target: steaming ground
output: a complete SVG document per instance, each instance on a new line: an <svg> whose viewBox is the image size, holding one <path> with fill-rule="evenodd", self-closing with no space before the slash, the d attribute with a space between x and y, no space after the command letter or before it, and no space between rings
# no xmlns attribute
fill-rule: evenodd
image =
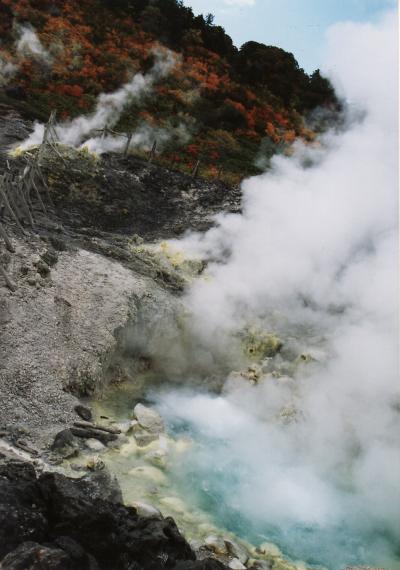
<svg viewBox="0 0 400 570"><path fill-rule="evenodd" d="M153 48L154 64L147 74L137 73L124 85L112 93L103 93L98 97L94 111L87 115L82 115L56 126L54 130L58 142L76 147L82 147L94 153L100 155L106 152L118 152L126 150L127 140L126 136L114 136L101 132L105 127L110 129L116 125L127 106L134 101L138 103L151 93L155 84L164 79L179 62L178 55L165 48ZM30 26L16 26L16 35L15 52L12 60L8 61L0 53L0 87L8 84L18 70L22 59L32 59L40 62L44 65L51 67L54 62L55 58L42 44L34 28ZM182 122L161 128L154 127L144 122L131 133L130 147L139 150L149 150L156 139L159 148L168 142L172 137L183 144L187 142L191 137L187 125ZM33 131L25 141L19 146L20 150L25 150L42 142L45 131L45 124L36 121Z"/></svg>
<svg viewBox="0 0 400 570"><path fill-rule="evenodd" d="M52 56L41 43L33 27L27 25L23 26L15 25L15 33L17 37L15 44L15 52L13 56L10 60L5 60L3 54L0 54L0 87L5 87L16 74L23 59L32 59L40 62L44 65L51 65L52 61Z"/></svg>
<svg viewBox="0 0 400 570"><path fill-rule="evenodd" d="M76 147L82 147L92 152L100 155L106 152L116 152L125 150L127 142L125 137L106 135L99 132L106 127L110 129L116 125L127 106L134 101L138 102L151 93L155 84L167 76L178 61L176 54L166 49L154 49L155 63L147 74L137 73L132 77L130 81L114 92L101 94L98 98L95 109L91 114L79 116L72 120L58 125L54 129L58 142ZM167 128L155 128L143 123L132 134L130 148L145 150L150 149L156 139L160 147L173 137L183 143L188 141L190 137L188 129L183 123ZM19 147L22 150L41 143L45 132L45 124L37 122L32 133ZM36 54L39 49L37 37L32 30L25 29L18 44Z"/></svg>
<svg viewBox="0 0 400 570"><path fill-rule="evenodd" d="M205 503L221 522L260 539L275 539L293 556L336 570L354 562L400 569L400 461L398 444L400 405L398 386L397 167L397 90L396 15L387 13L378 24L345 24L334 27L329 34L326 67L349 106L349 125L346 133L329 133L318 148L297 148L293 157L274 159L272 171L244 182L244 215L219 216L218 227L203 235L191 235L178 245L209 260L209 280L195 283L188 295L192 332L209 363L232 342L232 332L254 321L268 330L278 330L284 341L319 353L318 364L292 378L268 380L258 385L228 383L222 396L177 392L165 394L158 403L174 428L190 430L197 442L189 461L175 475L194 492L193 500ZM284 407L296 410L293 421L277 421Z"/></svg>

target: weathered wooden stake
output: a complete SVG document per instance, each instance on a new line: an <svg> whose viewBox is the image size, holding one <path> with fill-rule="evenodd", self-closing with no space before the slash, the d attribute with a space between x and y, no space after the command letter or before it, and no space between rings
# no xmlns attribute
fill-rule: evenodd
<svg viewBox="0 0 400 570"><path fill-rule="evenodd" d="M30 171L29 175L31 188L32 187L34 189L40 205L42 210L44 214L48 214L46 208L42 199L38 188L35 181L34 176L32 171Z"/></svg>
<svg viewBox="0 0 400 570"><path fill-rule="evenodd" d="M20 230L25 234L25 231L20 222L17 215L11 207L6 195L2 187L1 188L1 183L2 181L0 179L0 201L3 201L5 208L9 214L14 220Z"/></svg>
<svg viewBox="0 0 400 570"><path fill-rule="evenodd" d="M52 208L55 209L55 207L50 195L49 188L42 172L40 167L37 167L35 171L35 172L39 178L45 190L46 196L49 203Z"/></svg>
<svg viewBox="0 0 400 570"><path fill-rule="evenodd" d="M127 141L124 152L124 156L127 156L128 154L130 144L133 136L133 132L130 132L126 134L127 138Z"/></svg>
<svg viewBox="0 0 400 570"><path fill-rule="evenodd" d="M200 160L197 160L196 164L192 172L192 177L195 178L198 176L199 168L200 164Z"/></svg>
<svg viewBox="0 0 400 570"><path fill-rule="evenodd" d="M2 265L0 263L0 273L3 277L9 289L14 292L16 291L17 287L13 280L9 277Z"/></svg>
<svg viewBox="0 0 400 570"><path fill-rule="evenodd" d="M15 251L10 239L7 234L2 224L0 222L0 234L4 241L6 245L6 248L12 253L16 252Z"/></svg>
<svg viewBox="0 0 400 570"><path fill-rule="evenodd" d="M56 118L56 111L52 110L49 117L48 121L45 126L42 141L40 145L38 154L37 159L38 164L40 164L43 154L47 145L50 144L50 137L54 138L53 139L53 143L55 142L56 134L55 130L54 125Z"/></svg>
<svg viewBox="0 0 400 570"><path fill-rule="evenodd" d="M155 156L157 145L157 141L155 140L153 144L152 149L151 149L148 161L148 163L151 163Z"/></svg>
<svg viewBox="0 0 400 570"><path fill-rule="evenodd" d="M23 180L19 181L18 180L14 182L15 187L17 196L19 197L20 203L25 214L28 220L29 225L34 229L34 221L28 204L25 196L24 189L24 184Z"/></svg>

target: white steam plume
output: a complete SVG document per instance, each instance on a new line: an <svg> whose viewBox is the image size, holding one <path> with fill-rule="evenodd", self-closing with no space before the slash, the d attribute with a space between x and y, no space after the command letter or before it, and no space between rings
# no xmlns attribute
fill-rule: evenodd
<svg viewBox="0 0 400 570"><path fill-rule="evenodd" d="M145 75L138 73L127 83L114 92L99 95L94 113L77 117L71 121L59 125L55 128L59 142L74 146L79 146L85 138L97 129L101 129L106 126L112 127L116 124L127 105L133 101L141 98L151 91L154 84L169 73L176 63L176 55L167 50L155 50L156 61L150 71ZM19 147L23 150L42 142L45 126L41 123L36 123L33 132Z"/></svg>
<svg viewBox="0 0 400 570"><path fill-rule="evenodd" d="M190 140L191 135L188 129L184 123L180 123L178 126L156 127L143 123L136 128L132 136L129 146L130 150L136 149L138 150L147 151L152 148L154 141L157 141L157 148L161 150L164 145L173 140L180 144L184 144ZM127 139L120 136L107 136L103 137L99 136L89 139L83 143L82 148L86 148L91 152L100 155L106 152L122 152L126 147Z"/></svg>
<svg viewBox="0 0 400 570"><path fill-rule="evenodd" d="M204 470L240 462L247 466L246 476L232 493L237 509L253 520L289 527L299 525L317 527L322 531L343 528L348 540L362 537L361 544L346 547L333 535L325 550L322 541L311 553L332 568L342 568L353 560L399 569L392 544L400 540L400 452L399 448L400 416L398 341L398 121L397 98L398 73L396 17L390 12L377 24L340 24L329 32L326 65L336 87L352 104L365 112L364 118L341 134L327 134L319 151L298 146L294 156L273 158L271 171L244 182L243 215L220 215L217 226L204 235L189 235L183 243L187 250L215 260L209 265L210 280L194 284L188 296L195 333L212 357L222 337L229 343L229 334L248 323L259 322L268 330L277 330L287 344L294 340L305 349L322 348L326 356L306 374L299 371L293 379L268 379L253 388L244 381L227 385L224 397L173 395L163 399L164 413L182 417L205 435L224 440L224 446L204 448L198 466ZM296 422L283 425L277 421L283 407L301 410ZM299 538L293 550L301 556L310 556L310 550L303 552L308 539Z"/></svg>
<svg viewBox="0 0 400 570"><path fill-rule="evenodd" d="M32 26L25 26L18 27L19 37L16 43L16 50L19 57L32 57L47 63L49 64L53 61L51 55L41 42L36 32Z"/></svg>
<svg viewBox="0 0 400 570"><path fill-rule="evenodd" d="M34 59L49 65L52 63L52 58L50 54L42 44L33 27L25 25L25 26L16 25L18 37L15 43L15 52L10 60L6 60L0 53L0 87L7 85L10 81L18 72L20 61L25 58Z"/></svg>
<svg viewBox="0 0 400 570"><path fill-rule="evenodd" d="M5 60L0 53L0 87L3 87L8 84L10 80L14 77L17 72L18 68L13 62Z"/></svg>

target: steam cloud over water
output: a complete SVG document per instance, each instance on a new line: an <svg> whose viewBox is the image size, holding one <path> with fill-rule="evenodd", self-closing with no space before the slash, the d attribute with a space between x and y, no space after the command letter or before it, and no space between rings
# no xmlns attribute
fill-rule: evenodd
<svg viewBox="0 0 400 570"><path fill-rule="evenodd" d="M204 443L189 461L208 483L224 503L251 520L257 528L281 528L276 538L292 550L291 554L336 569L351 563L365 563L400 569L400 553L395 546L400 544L400 460L399 453L400 413L398 343L397 219L398 215L397 73L396 16L389 12L376 24L344 24L335 26L329 33L325 68L348 103L349 124L346 132L325 134L319 148L298 146L293 157L275 157L270 172L244 181L243 215L219 215L218 226L204 235L190 235L182 242L186 250L212 260L209 266L210 280L195 283L186 299L192 313L192 328L211 361L218 345L229 344L231 332L254 321L267 330L277 331L285 344L315 355L317 364L297 371L294 378L269 379L257 385L227 382L223 396L179 392L166 394L159 403L163 413L173 421L185 421ZM277 421L284 407L297 410L296 421ZM230 472L230 483L217 483ZM214 482L208 473L219 473Z"/></svg>
<svg viewBox="0 0 400 570"><path fill-rule="evenodd" d="M133 101L140 99L150 92L155 83L167 75L177 62L175 54L167 50L155 51L156 60L151 70L145 76L141 73L135 74L131 80L113 93L101 94L98 98L94 112L88 115L79 116L71 121L59 125L55 128L59 142L69 145L78 146L97 129L102 129L106 126L110 128L116 124L127 105ZM84 146L99 153L109 150L117 150L125 144L118 139L116 143L112 137L106 137L102 139L100 135L87 141ZM42 142L45 126L41 123L36 123L34 131L19 147L23 150ZM137 139L143 139L143 134L141 130L136 135Z"/></svg>

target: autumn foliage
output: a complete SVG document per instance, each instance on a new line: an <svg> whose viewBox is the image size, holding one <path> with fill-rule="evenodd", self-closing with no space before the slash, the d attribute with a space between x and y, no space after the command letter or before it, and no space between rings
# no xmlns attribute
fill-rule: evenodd
<svg viewBox="0 0 400 570"><path fill-rule="evenodd" d="M222 173L243 174L256 172L255 160L261 148L269 148L268 153L283 152L298 136L310 142L315 134L305 127L304 114L320 106L336 108L338 104L331 86L317 71L311 77L305 74L292 55L277 48L249 42L238 51L223 29L214 25L212 16L197 16L179 0L95 0L54 2L49 0L0 0L0 61L14 61L18 26L30 24L34 29L52 61L46 62L34 57L19 58L18 71L4 90L6 96L33 118L44 119L54 107L64 119L90 111L100 93L113 91L130 79L135 72L147 70L152 63L151 49L159 42L180 53L180 63L163 83L158 85L154 93L143 101L126 109L120 121L119 128L132 129L144 122L158 127L183 123L191 134L191 140L185 144L173 140L166 146L163 159L177 167L190 170L199 158L209 174L218 175Z"/></svg>

